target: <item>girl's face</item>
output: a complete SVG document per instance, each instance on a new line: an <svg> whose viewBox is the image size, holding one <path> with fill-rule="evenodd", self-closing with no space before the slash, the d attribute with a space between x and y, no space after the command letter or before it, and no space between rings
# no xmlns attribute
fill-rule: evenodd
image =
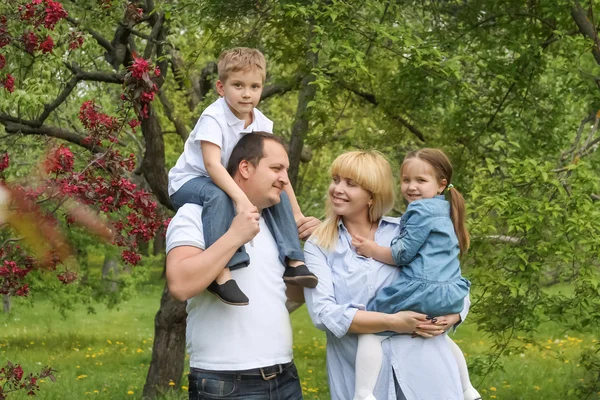
<svg viewBox="0 0 600 400"><path fill-rule="evenodd" d="M333 210L338 216L357 216L362 214L367 215L372 196L370 192L364 189L351 179L343 176L334 175L332 179L329 189L330 202Z"/></svg>
<svg viewBox="0 0 600 400"><path fill-rule="evenodd" d="M446 179L442 179L439 183L431 165L425 161L418 158L410 158L404 162L401 171L401 191L404 198L410 203L417 200L432 198L443 191L447 183Z"/></svg>

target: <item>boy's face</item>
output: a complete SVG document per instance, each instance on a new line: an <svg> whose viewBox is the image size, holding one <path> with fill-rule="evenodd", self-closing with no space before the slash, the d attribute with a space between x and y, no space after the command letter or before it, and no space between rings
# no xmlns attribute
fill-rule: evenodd
<svg viewBox="0 0 600 400"><path fill-rule="evenodd" d="M224 97L229 107L236 117L242 120L247 120L258 103L262 94L263 86L263 77L261 73L257 68L249 71L240 71L231 73L225 82L217 81L216 86L218 92L220 96Z"/></svg>

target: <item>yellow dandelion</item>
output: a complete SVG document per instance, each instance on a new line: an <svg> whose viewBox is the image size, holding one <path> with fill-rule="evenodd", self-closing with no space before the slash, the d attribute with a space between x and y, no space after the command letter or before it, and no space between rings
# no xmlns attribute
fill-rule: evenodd
<svg viewBox="0 0 600 400"><path fill-rule="evenodd" d="M169 386L174 386L175 384L172 380L169 382Z"/></svg>
<svg viewBox="0 0 600 400"><path fill-rule="evenodd" d="M126 393L129 395L133 395L135 393L131 390L130 390Z"/></svg>
<svg viewBox="0 0 600 400"><path fill-rule="evenodd" d="M144 351L140 348L139 347L136 351L138 352L136 353L141 353Z"/></svg>
<svg viewBox="0 0 600 400"><path fill-rule="evenodd" d="M536 385L537 386L534 386L532 387L536 390L540 390L541 388L540 387Z"/></svg>
<svg viewBox="0 0 600 400"><path fill-rule="evenodd" d="M490 387L490 390L495 392L497 389L496 387Z"/></svg>
<svg viewBox="0 0 600 400"><path fill-rule="evenodd" d="M108 344L112 344L112 341L108 339L107 338L107 342Z"/></svg>
<svg viewBox="0 0 600 400"><path fill-rule="evenodd" d="M188 391L188 387L186 386L181 386L181 389L185 391Z"/></svg>
<svg viewBox="0 0 600 400"><path fill-rule="evenodd" d="M98 390L94 390L93 393L99 393L99 391Z"/></svg>

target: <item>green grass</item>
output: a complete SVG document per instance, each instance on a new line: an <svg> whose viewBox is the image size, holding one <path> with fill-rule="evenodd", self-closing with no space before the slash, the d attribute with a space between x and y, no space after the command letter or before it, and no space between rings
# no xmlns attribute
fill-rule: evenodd
<svg viewBox="0 0 600 400"><path fill-rule="evenodd" d="M39 371L42 366L47 364L57 370L55 384L47 379L41 384L40 399L131 399L140 398L151 356L153 329L153 319L159 305L162 283L158 283L141 288L137 297L121 304L115 311L99 306L96 314L88 314L85 307L79 307L65 319L46 301L37 301L33 307L19 299L14 299L13 311L10 315L0 314L0 363L10 360L21 364L26 372ZM567 390L576 386L585 375L577 360L581 351L587 346L596 344L597 331L584 335L565 332L553 324L546 324L537 334L544 344L541 348L528 347L521 353L504 358L504 370L498 370L488 375L482 383L481 377L473 376L473 381L486 399L578 399L574 396L568 397ZM312 326L304 306L292 314L295 358L299 371L305 399L329 399L325 367L325 335ZM487 352L491 341L477 331L475 325L466 323L454 337L468 358ZM169 399L186 399L187 395L184 387L174 387ZM26 399L25 394L13 394L8 399ZM182 385L188 384L184 377Z"/></svg>

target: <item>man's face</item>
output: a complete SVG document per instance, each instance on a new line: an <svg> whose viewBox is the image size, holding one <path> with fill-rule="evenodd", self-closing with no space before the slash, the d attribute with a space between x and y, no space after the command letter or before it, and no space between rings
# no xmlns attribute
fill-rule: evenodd
<svg viewBox="0 0 600 400"><path fill-rule="evenodd" d="M223 82L219 80L216 85L219 95L223 96L232 112L238 119L245 120L252 114L254 108L259 103L263 88L263 76L258 69L247 71L232 72L227 79Z"/></svg>
<svg viewBox="0 0 600 400"><path fill-rule="evenodd" d="M289 182L288 174L289 162L287 153L281 144L272 140L264 140L263 145L263 157L256 167L249 165L249 175L246 184L245 192L249 199L257 208L262 209L269 207L280 202L280 195L284 188Z"/></svg>

